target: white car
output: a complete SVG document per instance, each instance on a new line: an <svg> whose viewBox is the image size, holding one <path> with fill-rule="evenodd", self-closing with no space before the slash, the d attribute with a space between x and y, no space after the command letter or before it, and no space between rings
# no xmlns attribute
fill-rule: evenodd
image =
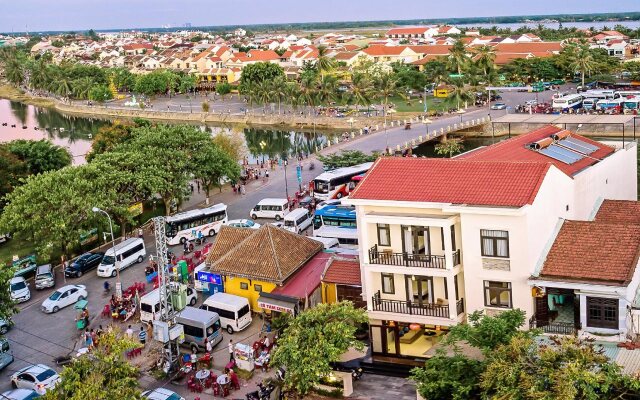
<svg viewBox="0 0 640 400"><path fill-rule="evenodd" d="M0 399L7 400L30 400L35 399L40 397L36 391L28 389L15 389L13 390L7 391L1 394Z"/></svg>
<svg viewBox="0 0 640 400"><path fill-rule="evenodd" d="M186 400L176 393L167 389L162 388L158 388L151 391L146 391L142 393L142 397L149 400Z"/></svg>
<svg viewBox="0 0 640 400"><path fill-rule="evenodd" d="M489 107L493 110L502 110L507 108L507 105L504 103L502 103L498 102L500 103L495 103Z"/></svg>
<svg viewBox="0 0 640 400"><path fill-rule="evenodd" d="M53 389L59 382L61 378L56 372L56 371L43 364L39 364L26 367L19 370L11 376L12 385L16 388L21 389L30 389L41 395L45 394L47 390Z"/></svg>
<svg viewBox="0 0 640 400"><path fill-rule="evenodd" d="M18 303L21 303L29 300L31 295L30 290L28 284L23 277L15 277L10 280L10 296L12 300Z"/></svg>
<svg viewBox="0 0 640 400"><path fill-rule="evenodd" d="M83 300L87 298L88 294L85 285L66 285L53 292L42 304L41 310L46 313L55 313L63 308L74 304L79 300Z"/></svg>
<svg viewBox="0 0 640 400"><path fill-rule="evenodd" d="M236 220L232 220L228 221L226 225L233 227L249 228L256 229L260 228L260 224L248 219L234 219Z"/></svg>
<svg viewBox="0 0 640 400"><path fill-rule="evenodd" d="M525 105L530 106L537 105L537 100L533 99L534 100L529 100L525 102Z"/></svg>

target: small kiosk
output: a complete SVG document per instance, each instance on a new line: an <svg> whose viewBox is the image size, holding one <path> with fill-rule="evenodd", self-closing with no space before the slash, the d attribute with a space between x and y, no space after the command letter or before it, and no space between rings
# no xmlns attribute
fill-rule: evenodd
<svg viewBox="0 0 640 400"><path fill-rule="evenodd" d="M234 355L236 364L240 369L251 372L255 369L254 350L252 346L240 343L236 343L234 349Z"/></svg>

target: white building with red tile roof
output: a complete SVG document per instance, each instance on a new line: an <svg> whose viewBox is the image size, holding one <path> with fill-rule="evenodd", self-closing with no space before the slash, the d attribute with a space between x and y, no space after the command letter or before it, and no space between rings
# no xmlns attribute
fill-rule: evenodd
<svg viewBox="0 0 640 400"><path fill-rule="evenodd" d="M468 313L479 310L491 314L513 308L523 309L530 319L535 311L529 278L538 268L542 255L546 253L564 219L588 220L601 199L637 200L637 149L635 143L614 147L606 143L597 142L553 126L549 126L451 159L380 158L345 202L356 207L363 291L372 330L372 349L374 357L424 358L424 343L414 341L408 330L428 334L465 321Z"/></svg>
<svg viewBox="0 0 640 400"><path fill-rule="evenodd" d="M399 39L425 38L437 35L439 31L437 27L400 27L394 28L388 30L385 34L386 38Z"/></svg>

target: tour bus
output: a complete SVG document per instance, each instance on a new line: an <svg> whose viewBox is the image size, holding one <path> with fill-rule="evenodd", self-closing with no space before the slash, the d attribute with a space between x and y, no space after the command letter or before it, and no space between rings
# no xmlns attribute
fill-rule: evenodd
<svg viewBox="0 0 640 400"><path fill-rule="evenodd" d="M360 175L368 171L374 163L370 162L350 167L340 168L325 172L316 177L313 182L313 193L315 198L319 200L326 200L348 196L350 189L352 180L355 176Z"/></svg>
<svg viewBox="0 0 640 400"><path fill-rule="evenodd" d="M621 98L633 96L640 96L640 91L616 91L613 98Z"/></svg>
<svg viewBox="0 0 640 400"><path fill-rule="evenodd" d="M141 297L140 302L140 321L144 323L150 323L154 320L159 320L161 313L160 290L161 289L157 288ZM197 292L192 288L178 283L172 282L170 287L177 289L178 285L186 291L186 304L193 306L197 303ZM173 307L170 300L172 291L168 290L167 295L169 298L169 305L171 309Z"/></svg>
<svg viewBox="0 0 640 400"><path fill-rule="evenodd" d="M167 243L170 245L175 245L193 240L200 236L213 236L218 233L223 223L227 223L227 205L220 203L207 208L186 211L166 218L166 229Z"/></svg>
<svg viewBox="0 0 640 400"><path fill-rule="evenodd" d="M581 107L583 98L582 95L576 94L569 94L571 95L564 96L559 98L553 99L552 105L553 109L564 111L570 109L577 109Z"/></svg>
<svg viewBox="0 0 640 400"><path fill-rule="evenodd" d="M205 300L200 308L209 311L217 313L219 316L222 328L230 334L241 331L248 327L252 321L250 306L247 298L226 293L219 292L212 295Z"/></svg>
<svg viewBox="0 0 640 400"><path fill-rule="evenodd" d="M314 228L313 233L313 237L333 238L338 239L340 246L347 248L357 248L358 243L355 207L351 206L332 205L324 207L320 210L316 210L313 223Z"/></svg>
<svg viewBox="0 0 640 400"><path fill-rule="evenodd" d="M640 97L636 96L637 97L628 98L624 99L623 108L625 113L631 114L638 111L640 108Z"/></svg>
<svg viewBox="0 0 640 400"><path fill-rule="evenodd" d="M214 346L221 342L223 338L220 319L218 313L188 306L176 316L176 322L184 327L184 341L182 344L189 347L194 354L205 347L205 338Z"/></svg>
<svg viewBox="0 0 640 400"><path fill-rule="evenodd" d="M312 224L312 220L307 209L305 208L297 208L286 215L284 219L284 229L288 230L295 233L299 234L306 230Z"/></svg>
<svg viewBox="0 0 640 400"><path fill-rule="evenodd" d="M582 107L587 110L594 110L598 101L603 99L588 97L590 98L585 98L583 101Z"/></svg>
<svg viewBox="0 0 640 400"><path fill-rule="evenodd" d="M623 102L624 103L625 99L621 98L616 98L618 99L613 99L601 100L596 103L596 109L604 111L610 111L612 110L621 111L622 107Z"/></svg>
<svg viewBox="0 0 640 400"><path fill-rule="evenodd" d="M146 256L146 251L144 241L140 238L130 238L122 242L107 250L100 264L97 269L97 275L101 277L115 277L117 274L117 270L122 270L136 263L141 263Z"/></svg>
<svg viewBox="0 0 640 400"><path fill-rule="evenodd" d="M610 99L614 98L615 94L615 90L588 90L586 91L581 93L581 95L585 98Z"/></svg>

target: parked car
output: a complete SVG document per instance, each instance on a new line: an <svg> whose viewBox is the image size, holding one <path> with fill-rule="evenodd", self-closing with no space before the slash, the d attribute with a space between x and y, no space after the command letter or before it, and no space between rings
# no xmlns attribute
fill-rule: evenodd
<svg viewBox="0 0 640 400"><path fill-rule="evenodd" d="M0 233L0 243L2 243L6 242L11 238L10 234L4 234Z"/></svg>
<svg viewBox="0 0 640 400"><path fill-rule="evenodd" d="M491 105L491 109L494 110L502 110L507 108L506 104L501 102L499 102Z"/></svg>
<svg viewBox="0 0 640 400"><path fill-rule="evenodd" d="M20 277L15 277L10 280L10 295L11 299L18 303L21 303L29 300L31 295L29 287L27 281L23 277L19 276Z"/></svg>
<svg viewBox="0 0 640 400"><path fill-rule="evenodd" d="M41 395L45 394L47 390L53 389L59 382L61 378L56 372L56 371L43 364L36 364L20 369L11 376L11 381L14 388L32 389Z"/></svg>
<svg viewBox="0 0 640 400"><path fill-rule="evenodd" d="M0 335L2 335L6 334L9 330L11 326L11 323L8 321L4 319L0 319Z"/></svg>
<svg viewBox="0 0 640 400"><path fill-rule="evenodd" d="M5 400L29 400L38 398L41 396L33 390L29 389L14 389L9 391L4 392L0 395L0 399Z"/></svg>
<svg viewBox="0 0 640 400"><path fill-rule="evenodd" d="M55 272L51 264L46 264L37 267L34 282L35 280L35 287L38 291L46 288L55 287Z"/></svg>
<svg viewBox="0 0 640 400"><path fill-rule="evenodd" d="M64 272L66 277L81 277L85 273L97 267L101 262L105 254L101 252L88 252L83 254L77 258L69 265L67 267Z"/></svg>
<svg viewBox="0 0 640 400"><path fill-rule="evenodd" d="M527 100L525 103L525 105L530 106L536 105L538 103L537 100L533 99L531 100Z"/></svg>
<svg viewBox="0 0 640 400"><path fill-rule="evenodd" d="M186 400L176 393L170 390L162 388L157 388L157 389L146 391L142 393L142 397L149 400Z"/></svg>
<svg viewBox="0 0 640 400"><path fill-rule="evenodd" d="M245 219L234 219L236 220L231 220L227 222L227 225L233 227L249 228L256 229L260 228L261 225L251 220Z"/></svg>
<svg viewBox="0 0 640 400"><path fill-rule="evenodd" d="M88 294L85 285L67 285L58 289L54 292L46 299L44 301L41 308L44 313L55 313L63 308L74 304L79 300L87 299Z"/></svg>
<svg viewBox="0 0 640 400"><path fill-rule="evenodd" d="M9 341L4 338L0 338L0 370L2 370L14 361L14 357L10 347Z"/></svg>

